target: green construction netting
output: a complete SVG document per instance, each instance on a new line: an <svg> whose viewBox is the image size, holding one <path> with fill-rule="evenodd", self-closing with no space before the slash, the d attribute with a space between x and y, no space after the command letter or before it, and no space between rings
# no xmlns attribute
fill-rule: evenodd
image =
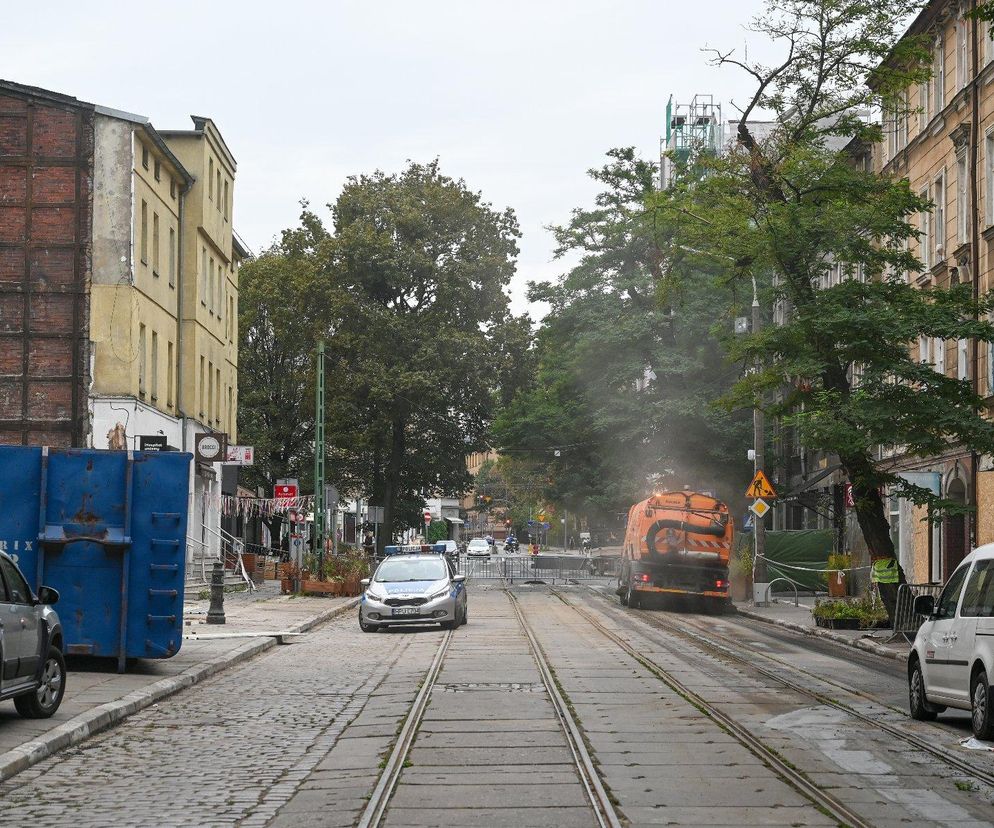
<svg viewBox="0 0 994 828"><path fill-rule="evenodd" d="M778 577L788 578L800 588L824 591L826 587L825 573L821 572L809 572L804 570L826 570L828 558L833 550L833 530L800 530L766 531L766 553L769 582ZM785 566L777 566L778 562Z"/></svg>

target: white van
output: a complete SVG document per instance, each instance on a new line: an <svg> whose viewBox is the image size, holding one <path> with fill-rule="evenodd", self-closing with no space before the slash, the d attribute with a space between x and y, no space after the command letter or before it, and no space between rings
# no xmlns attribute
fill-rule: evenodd
<svg viewBox="0 0 994 828"><path fill-rule="evenodd" d="M971 552L950 577L936 602L931 595L915 598L914 611L928 617L918 631L908 663L910 715L915 719L931 720L948 707L971 710L973 731L978 739L994 739L994 717L991 681L994 676L994 544L988 544Z"/></svg>

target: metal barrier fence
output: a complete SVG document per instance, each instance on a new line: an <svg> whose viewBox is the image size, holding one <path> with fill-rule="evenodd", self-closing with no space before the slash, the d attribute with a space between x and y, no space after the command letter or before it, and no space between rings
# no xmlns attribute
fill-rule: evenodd
<svg viewBox="0 0 994 828"><path fill-rule="evenodd" d="M616 562L604 560L606 556L583 557L575 556L537 555L539 556L505 557L492 560L463 557L460 562L461 570L469 579L486 580L502 580L512 583L517 582L540 581L551 584L568 582L613 580L616 570Z"/></svg>
<svg viewBox="0 0 994 828"><path fill-rule="evenodd" d="M891 641L903 636L908 643L912 643L919 628L924 621L926 617L915 613L913 607L915 598L921 595L931 595L937 600L942 589L942 584L912 584L906 583L899 585L897 595L893 631Z"/></svg>

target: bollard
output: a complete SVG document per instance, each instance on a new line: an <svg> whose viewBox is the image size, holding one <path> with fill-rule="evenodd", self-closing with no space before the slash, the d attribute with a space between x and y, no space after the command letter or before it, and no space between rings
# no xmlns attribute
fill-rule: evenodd
<svg viewBox="0 0 994 828"><path fill-rule="evenodd" d="M223 603L224 605L224 572L221 562L215 562L213 566L211 580L211 603L207 615L206 623L211 624L226 624Z"/></svg>

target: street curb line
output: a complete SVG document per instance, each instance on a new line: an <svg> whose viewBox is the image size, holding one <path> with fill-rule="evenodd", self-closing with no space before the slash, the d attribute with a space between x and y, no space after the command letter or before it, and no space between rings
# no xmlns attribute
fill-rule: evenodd
<svg viewBox="0 0 994 828"><path fill-rule="evenodd" d="M0 755L0 781L5 781L20 772L66 748L80 743L92 736L165 698L205 680L276 646L277 639L270 637L246 643L222 655L201 663L193 665L177 675L160 680L113 701L105 703L82 713L59 725L40 737L27 742ZM346 603L330 609L288 628L293 632L305 632L353 609L360 602L358 597Z"/></svg>
<svg viewBox="0 0 994 828"><path fill-rule="evenodd" d="M897 650L863 639L853 639L816 627L808 627L794 622L769 617L736 607L737 614L769 624L779 626L789 630L820 638L869 652L878 656L906 662L908 658L908 652Z"/></svg>

